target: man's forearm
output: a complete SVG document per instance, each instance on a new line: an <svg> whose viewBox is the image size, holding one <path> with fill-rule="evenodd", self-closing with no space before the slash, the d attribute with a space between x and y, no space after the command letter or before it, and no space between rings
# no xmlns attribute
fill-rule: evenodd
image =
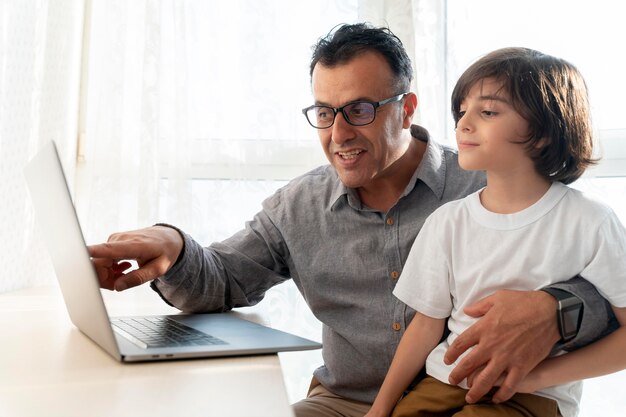
<svg viewBox="0 0 626 417"><path fill-rule="evenodd" d="M619 327L618 323L609 303L601 296L593 285L581 277L576 277L568 281L551 285L550 288L560 289L568 292L578 297L583 303L583 308L582 317L577 335L571 340L557 346L558 348L570 351L587 345L607 335Z"/></svg>
<svg viewBox="0 0 626 417"><path fill-rule="evenodd" d="M230 308L225 298L227 282L220 278L219 266L212 262L208 253L204 253L205 249L186 234L179 230L185 241L184 247L176 263L164 277L152 281L151 286L161 297L165 302L185 312L203 312L224 311Z"/></svg>
<svg viewBox="0 0 626 417"><path fill-rule="evenodd" d="M202 246L188 235L179 231L184 238L184 249L176 264L167 272L166 276L154 281L152 286L166 302L186 312L201 313L226 311L236 307L250 306L259 302L269 288L288 279L286 266L276 261L281 259L267 243L273 240L266 233L271 222L261 212L246 228L222 242L216 242L206 248Z"/></svg>

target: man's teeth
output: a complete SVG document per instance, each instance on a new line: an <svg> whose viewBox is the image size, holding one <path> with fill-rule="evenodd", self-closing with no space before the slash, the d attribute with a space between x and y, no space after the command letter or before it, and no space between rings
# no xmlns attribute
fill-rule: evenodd
<svg viewBox="0 0 626 417"><path fill-rule="evenodd" d="M363 150L352 150L354 151L346 152L338 152L339 155L344 159L352 159L356 158L359 154L363 152Z"/></svg>

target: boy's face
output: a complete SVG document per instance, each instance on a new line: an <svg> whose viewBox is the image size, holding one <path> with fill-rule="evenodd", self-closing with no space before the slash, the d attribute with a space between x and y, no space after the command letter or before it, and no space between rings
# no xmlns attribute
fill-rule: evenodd
<svg viewBox="0 0 626 417"><path fill-rule="evenodd" d="M493 173L507 174L518 170L530 168L534 170L534 165L527 153L524 141L529 137L529 123L516 111L511 102L509 94L502 87L502 83L492 78L486 78L475 83L471 88L460 106L461 115L456 128L456 137L459 150L459 163L464 170L483 170Z"/></svg>
<svg viewBox="0 0 626 417"><path fill-rule="evenodd" d="M390 175L388 168L406 152L409 142L401 137L402 129L410 127L410 116L407 112L403 101L387 104L378 108L373 123L363 126L355 126L348 124L341 113L337 114L334 123L331 127L318 130L319 138L328 160L335 169L344 185L353 188L376 189L380 181ZM316 104L339 107L356 100L381 101L401 92L394 91L393 86L394 77L391 69L383 57L375 52L367 52L355 57L346 63L331 67L326 67L318 63L315 67L312 76L313 93Z"/></svg>

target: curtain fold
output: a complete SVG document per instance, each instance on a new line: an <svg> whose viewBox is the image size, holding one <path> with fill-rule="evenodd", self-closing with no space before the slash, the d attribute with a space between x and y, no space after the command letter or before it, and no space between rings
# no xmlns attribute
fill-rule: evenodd
<svg viewBox="0 0 626 417"><path fill-rule="evenodd" d="M83 103L84 131L80 133L83 140L77 166L77 208L88 242L96 235L99 240L105 240L112 231L139 227L140 219L155 223L158 216L158 165L159 105L162 74L157 70L161 58L160 3L154 2L93 1L91 14L86 84L87 93Z"/></svg>
<svg viewBox="0 0 626 417"><path fill-rule="evenodd" d="M0 1L0 194L3 198L0 208L0 251L2 262L2 272L0 280L0 292L53 282L54 278L47 252L38 236L31 204L22 171L26 164L47 141L56 140L68 178L73 178L75 163L81 45L84 2L71 0L29 0L25 1Z"/></svg>

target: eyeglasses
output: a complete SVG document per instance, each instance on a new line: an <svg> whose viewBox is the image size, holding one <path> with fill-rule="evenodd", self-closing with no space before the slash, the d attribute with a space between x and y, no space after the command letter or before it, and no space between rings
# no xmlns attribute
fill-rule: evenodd
<svg viewBox="0 0 626 417"><path fill-rule="evenodd" d="M341 112L347 123L354 126L362 126L370 124L374 121L378 107L391 103L400 101L409 93L405 93L382 100L378 102L373 102L365 100L360 100L351 102L341 107L335 108L329 106L313 105L302 110L302 112L311 126L318 129L323 129L331 127L334 123L337 113Z"/></svg>

